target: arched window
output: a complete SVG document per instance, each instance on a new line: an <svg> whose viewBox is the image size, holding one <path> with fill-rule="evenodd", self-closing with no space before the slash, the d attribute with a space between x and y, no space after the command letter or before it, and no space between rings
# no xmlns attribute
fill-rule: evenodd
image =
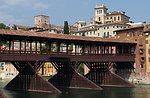
<svg viewBox="0 0 150 98"><path fill-rule="evenodd" d="M101 20L100 16L99 18L99 22Z"/></svg>
<svg viewBox="0 0 150 98"><path fill-rule="evenodd" d="M118 20L119 22L120 18L118 15Z"/></svg>

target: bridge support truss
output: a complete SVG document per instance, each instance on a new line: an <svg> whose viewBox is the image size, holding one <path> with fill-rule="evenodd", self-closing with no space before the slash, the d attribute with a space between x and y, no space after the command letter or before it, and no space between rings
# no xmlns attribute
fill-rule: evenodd
<svg viewBox="0 0 150 98"><path fill-rule="evenodd" d="M12 62L12 63L14 66L19 72L19 74L11 81L7 84L5 88L8 89L17 90L32 91L41 92L56 93L61 93L60 91L47 81L42 78L42 77L38 75L37 71L39 71L40 67L43 66L44 63L42 62Z"/></svg>
<svg viewBox="0 0 150 98"><path fill-rule="evenodd" d="M94 82L96 84L100 86L107 86L122 87L133 87L135 86L120 76L115 73L117 70L117 69L113 67L116 66L115 63L110 63L112 62L108 63L104 62L105 63L92 63L86 62L85 65L90 69L89 73L84 76L86 77L90 80Z"/></svg>
<svg viewBox="0 0 150 98"><path fill-rule="evenodd" d="M81 64L77 62L61 61L53 61L51 62L56 69L57 70L57 74L52 77L49 81L51 83L55 86L58 87L76 88L83 89L90 89L101 90L103 89L91 81L87 78L78 73L75 69L76 67L80 65Z"/></svg>

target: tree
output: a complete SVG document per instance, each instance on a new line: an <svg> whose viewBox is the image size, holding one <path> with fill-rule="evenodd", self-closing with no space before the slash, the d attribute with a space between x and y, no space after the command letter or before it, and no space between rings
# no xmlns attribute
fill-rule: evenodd
<svg viewBox="0 0 150 98"><path fill-rule="evenodd" d="M16 25L13 25L12 28L13 30L17 30L17 29Z"/></svg>
<svg viewBox="0 0 150 98"><path fill-rule="evenodd" d="M0 29L10 29L10 27L5 25L4 23L0 23Z"/></svg>
<svg viewBox="0 0 150 98"><path fill-rule="evenodd" d="M6 27L7 26L3 23L0 23L0 29L5 29Z"/></svg>
<svg viewBox="0 0 150 98"><path fill-rule="evenodd" d="M67 21L64 21L64 34L69 34L69 30L68 23Z"/></svg>
<svg viewBox="0 0 150 98"><path fill-rule="evenodd" d="M78 69L78 72L82 75L84 75L84 65L85 64L81 63Z"/></svg>

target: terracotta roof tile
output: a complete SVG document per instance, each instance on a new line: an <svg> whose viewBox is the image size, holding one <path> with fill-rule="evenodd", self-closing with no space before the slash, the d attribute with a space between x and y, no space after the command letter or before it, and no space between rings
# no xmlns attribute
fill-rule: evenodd
<svg viewBox="0 0 150 98"><path fill-rule="evenodd" d="M53 39L58 39L62 40L60 39L64 40L62 39L77 41L85 41L100 42L105 42L120 43L135 43L137 42L126 40L120 40L113 38L108 38L92 37L78 36L63 34L53 34L46 32L36 32L24 31L10 30L6 30L0 29L0 35L9 35L20 36L25 37L23 36L34 37L48 38Z"/></svg>
<svg viewBox="0 0 150 98"><path fill-rule="evenodd" d="M118 30L113 31L115 32L126 31L128 30L137 29L144 28L144 26L138 26L134 27L131 27Z"/></svg>

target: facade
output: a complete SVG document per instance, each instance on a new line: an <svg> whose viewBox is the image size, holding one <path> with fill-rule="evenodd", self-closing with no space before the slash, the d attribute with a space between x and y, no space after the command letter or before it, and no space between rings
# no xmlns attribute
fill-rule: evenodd
<svg viewBox="0 0 150 98"><path fill-rule="evenodd" d="M0 78L3 79L11 79L15 77L18 73L18 72L14 66L9 62L0 62Z"/></svg>
<svg viewBox="0 0 150 98"><path fill-rule="evenodd" d="M39 16L34 16L34 27L44 28L45 29L49 28L50 24L50 20L49 16L41 15L37 15Z"/></svg>
<svg viewBox="0 0 150 98"><path fill-rule="evenodd" d="M146 50L145 48L146 52L145 50L146 54L145 58L147 67L146 70L146 71L150 76L150 65L149 67L150 63L150 25L146 25L145 27L144 25L144 31L146 39Z"/></svg>
<svg viewBox="0 0 150 98"><path fill-rule="evenodd" d="M95 18L92 18L91 23L90 25L85 25L87 24L83 21L79 21L77 26L78 30L77 31L72 33L73 35L84 36L89 36L98 37L107 38L105 37L109 38L114 37L115 39L116 35L114 32L115 30L119 30L125 28L127 28L131 25L126 23L128 23L130 18L126 15L125 16L125 12L119 11L110 12L110 13L107 12L108 8L104 5L101 6L96 6L95 9Z"/></svg>
<svg viewBox="0 0 150 98"><path fill-rule="evenodd" d="M116 34L116 38L121 39L132 40L137 41L136 54L136 61L135 72L140 75L143 76L148 75L146 74L150 73L150 65L149 67L150 61L150 49L149 45L150 46L148 42L149 42L150 38L149 34L148 32L144 33L145 31L144 27L145 28L148 28L146 27L150 28L150 25L144 25L142 26L132 27L125 29L115 31Z"/></svg>
<svg viewBox="0 0 150 98"><path fill-rule="evenodd" d="M129 22L130 16L129 18L126 14L125 16L125 12L121 11L116 11L108 13L107 11L108 9L105 5L99 6L100 5L96 5L95 10L95 18L91 19L94 21L91 21L95 24L96 23L100 24L111 23L125 23Z"/></svg>
<svg viewBox="0 0 150 98"><path fill-rule="evenodd" d="M50 62L46 62L42 68L40 69L39 73L44 76L48 76L53 75L57 73L55 68L54 67Z"/></svg>
<svg viewBox="0 0 150 98"><path fill-rule="evenodd" d="M96 26L97 29L96 34L98 37L109 38L114 37L115 38L116 37L116 33L113 31L125 28L128 28L130 26L128 24L120 23L111 23L109 24L104 24L100 25L102 24Z"/></svg>

